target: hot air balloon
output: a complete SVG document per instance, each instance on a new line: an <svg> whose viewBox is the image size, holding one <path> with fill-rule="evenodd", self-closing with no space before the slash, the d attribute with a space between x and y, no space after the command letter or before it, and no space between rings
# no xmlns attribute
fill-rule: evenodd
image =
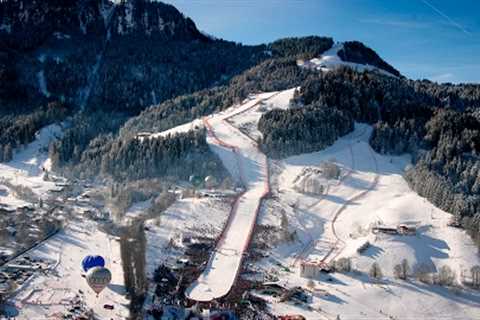
<svg viewBox="0 0 480 320"><path fill-rule="evenodd" d="M110 282L112 278L112 274L111 273L107 268L103 267L93 267L87 272L86 279L88 284L93 291L98 295Z"/></svg>
<svg viewBox="0 0 480 320"><path fill-rule="evenodd" d="M205 186L210 189L216 187L218 183L216 178L212 176L207 176L204 181Z"/></svg>
<svg viewBox="0 0 480 320"><path fill-rule="evenodd" d="M82 267L85 272L94 267L104 267L105 265L105 261L103 257L98 255L87 255L82 261Z"/></svg>
<svg viewBox="0 0 480 320"><path fill-rule="evenodd" d="M202 183L203 182L201 177L195 175L191 175L189 178L189 182L196 188L200 187L200 186Z"/></svg>

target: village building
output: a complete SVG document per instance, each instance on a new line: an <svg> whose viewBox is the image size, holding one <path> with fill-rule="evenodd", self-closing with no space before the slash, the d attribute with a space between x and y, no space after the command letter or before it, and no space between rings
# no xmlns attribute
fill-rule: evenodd
<svg viewBox="0 0 480 320"><path fill-rule="evenodd" d="M416 226L409 225L405 224L400 224L396 227L381 226L373 227L372 229L372 233L376 234L381 233L395 235L415 235L416 233Z"/></svg>
<svg viewBox="0 0 480 320"><path fill-rule="evenodd" d="M403 235L415 235L416 233L416 228L417 227L404 224L401 224L397 226L397 230L398 234Z"/></svg>
<svg viewBox="0 0 480 320"><path fill-rule="evenodd" d="M324 262L320 261L302 261L300 265L300 276L306 278L315 278L319 277L322 272L327 272L327 273L331 271L330 267Z"/></svg>

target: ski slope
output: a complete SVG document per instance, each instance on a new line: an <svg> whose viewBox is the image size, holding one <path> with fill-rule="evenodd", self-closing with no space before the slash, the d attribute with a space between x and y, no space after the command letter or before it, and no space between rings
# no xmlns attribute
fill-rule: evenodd
<svg viewBox="0 0 480 320"><path fill-rule="evenodd" d="M7 163L0 163L0 168L1 178L8 180L13 184L28 187L38 196L44 195L50 190L55 189L55 183L44 180L45 170L50 170L51 164L48 155L48 149L49 143L58 137L62 134L62 127L56 124L52 124L41 129L36 135L35 140L30 143L23 148L19 148L14 151L13 159Z"/></svg>
<svg viewBox="0 0 480 320"><path fill-rule="evenodd" d="M208 133L207 141L213 150L222 160L232 175L236 177L245 186L245 191L236 199L225 227L217 243L216 248L209 260L205 269L198 279L187 289L186 294L188 298L198 301L210 301L228 294L237 277L241 267L243 256L249 244L261 202L263 198L269 191L268 165L266 156L260 152L255 142L226 121L227 119L245 112L256 106L264 100L272 97L275 93L261 95L239 107L230 109L226 112L214 115L204 120Z"/></svg>
<svg viewBox="0 0 480 320"><path fill-rule="evenodd" d="M396 76L384 70L372 65L366 64L361 64L352 62L344 61L338 56L338 52L343 48L343 43L336 43L330 49L323 53L321 57L312 59L308 61L304 62L297 62L298 66L301 67L313 69L321 71L330 71L338 68L343 66L348 67L359 72L368 71L375 71L387 76L396 77Z"/></svg>
<svg viewBox="0 0 480 320"><path fill-rule="evenodd" d="M259 215L259 224L280 225L281 221L278 206L284 209L288 219L289 229L296 231L298 241L281 243L270 252L270 257L256 263L256 267L275 275L290 287L299 286L307 287L308 279L300 277L299 266L294 260L330 260L342 257L350 258L356 272L324 275L312 280L316 288L311 293L309 308L271 300L270 307L274 315L301 314L308 319L334 319L338 316L343 319L480 319L480 292L466 288L456 289L421 283L412 276L406 281L394 279L393 267L404 259L408 260L412 272L420 264L428 266L433 273L443 266L449 266L456 274L459 281L461 273L480 263L476 248L468 235L462 230L446 226L452 215L437 208L411 190L403 177L405 167L411 162L408 156L397 157L380 155L372 151L368 143L372 127L357 123L353 132L339 139L331 146L322 151L290 157L273 163L272 192L279 201L272 210L269 202ZM295 178L307 167L318 167L323 161L333 161L342 167L342 179L330 181L327 191L323 196L303 194L294 189ZM396 226L405 223L417 225L417 234L412 236L377 234L371 233L371 226L376 225ZM381 281L374 281L367 275L373 262L378 262L384 276ZM357 247L369 240L370 246L362 253L357 253ZM292 272L278 271L278 264L292 267Z"/></svg>
<svg viewBox="0 0 480 320"><path fill-rule="evenodd" d="M292 88L292 89L281 91L269 98L261 101L260 104L228 118L228 122L230 123L253 139L256 140L262 138L262 133L258 129L258 122L263 114L273 109L288 109L290 106L290 102L294 95L294 93L297 88Z"/></svg>

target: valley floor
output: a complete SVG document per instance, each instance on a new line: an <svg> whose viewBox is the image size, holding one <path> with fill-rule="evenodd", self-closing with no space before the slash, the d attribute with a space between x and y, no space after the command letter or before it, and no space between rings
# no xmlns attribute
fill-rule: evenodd
<svg viewBox="0 0 480 320"><path fill-rule="evenodd" d="M85 303L87 309L93 309L94 313L102 319L113 319L118 320L127 318L129 314L128 309L128 301L125 296L124 282L119 242L115 239L98 229L94 222L80 220L72 221L66 229L28 253L30 257L53 261L53 266L43 274L38 274L31 279L14 298L16 306L21 314L16 319L41 319L54 318L56 314L62 314L68 309L71 301L78 295ZM106 261L106 266L112 273L112 281L98 296L90 289L82 275L81 263L83 258L90 254L97 254L103 256ZM114 306L113 310L103 308L106 304Z"/></svg>
<svg viewBox="0 0 480 320"><path fill-rule="evenodd" d="M25 261L43 261L48 267L41 269L32 269L32 274L8 298L8 313L18 319L57 319L73 308L73 301L78 301L79 310L73 310L80 316L80 309L91 310L102 319L126 319L128 315L128 307L129 301L125 298L123 272L118 241L101 230L97 223L83 216L83 211L95 209L89 205L76 205L56 197L64 187L65 179L50 174L50 161L48 157L48 146L51 141L62 134L62 127L58 125L50 125L39 131L34 141L15 153L12 161L0 165L0 172L3 183L7 183L11 187L2 187L4 191L0 201L4 208L13 209L22 206L28 206L33 213L33 220L42 219L39 214L43 210L54 212L60 206L67 211L71 210L70 216L60 212L58 217L64 220L64 227L55 234L7 264L3 267L16 269L10 274L18 274L19 270L31 267L24 265ZM98 254L105 257L107 267L111 270L113 277L111 284L98 296L88 287L81 268L81 260L88 254ZM103 307L107 304L113 306L113 311ZM40 208L40 200L48 210ZM20 194L18 190L23 188L27 190Z"/></svg>

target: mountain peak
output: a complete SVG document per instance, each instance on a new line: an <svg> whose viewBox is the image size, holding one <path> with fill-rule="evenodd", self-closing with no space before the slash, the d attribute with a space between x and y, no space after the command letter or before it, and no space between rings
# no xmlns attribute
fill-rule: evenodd
<svg viewBox="0 0 480 320"><path fill-rule="evenodd" d="M115 13L111 23L112 34L117 36L130 35L141 35L169 40L171 39L180 40L204 40L207 38L200 33L191 19L187 18L173 6L162 2L146 0L128 0L117 4L115 8Z"/></svg>
<svg viewBox="0 0 480 320"><path fill-rule="evenodd" d="M75 36L92 36L105 35L108 28L113 36L144 36L162 40L206 40L207 38L200 33L191 19L187 18L174 7L161 2L146 0L128 0L115 3L109 0L88 0L72 1L50 0L39 1L35 0L7 0L0 2L0 42L11 48L24 49L33 49L41 45L51 37L60 35Z"/></svg>

